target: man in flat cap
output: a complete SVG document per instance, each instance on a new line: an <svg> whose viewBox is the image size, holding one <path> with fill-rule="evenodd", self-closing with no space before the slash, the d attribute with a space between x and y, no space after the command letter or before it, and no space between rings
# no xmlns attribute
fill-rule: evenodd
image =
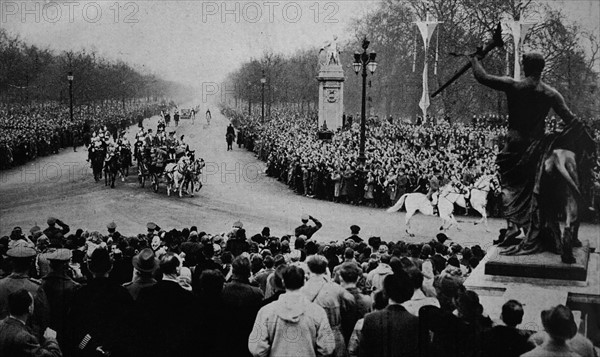
<svg viewBox="0 0 600 357"><path fill-rule="evenodd" d="M74 281L69 275L69 262L72 256L71 249L59 248L50 253L47 257L50 263L50 272L42 278L41 288L45 293L48 299L50 308L50 314L49 327L57 332L57 338L61 347L65 347L64 337L65 327L67 323L67 312L71 305L75 291L79 289L81 285Z"/></svg>
<svg viewBox="0 0 600 357"><path fill-rule="evenodd" d="M359 234L361 228L360 227L356 225L352 225L350 228L351 232L351 236L349 236L346 240L350 239L357 243L359 243L363 241L363 239L357 235Z"/></svg>
<svg viewBox="0 0 600 357"><path fill-rule="evenodd" d="M307 238L307 240L311 238L315 232L316 233L322 227L322 223L315 218L304 213L301 217L302 225L295 228L295 236L298 237L301 235L305 235ZM307 224L309 220L313 221L315 223L315 227Z"/></svg>
<svg viewBox="0 0 600 357"><path fill-rule="evenodd" d="M28 326L31 327L33 332L39 339L47 326L49 315L49 310L48 301L45 293L41 287L41 282L35 279L30 278L29 274L33 260L37 253L34 248L27 246L20 246L8 250L6 254L13 261L13 273L7 277L0 280L0 319L7 317L9 313L8 306L8 298L10 294L24 288L33 295L35 306L35 310L32 316L28 321Z"/></svg>
<svg viewBox="0 0 600 357"><path fill-rule="evenodd" d="M69 226L67 225L59 219L53 217L49 217L47 221L48 226L43 232L48 238L51 241L56 238L59 233L65 236L70 230ZM56 227L57 224L60 228Z"/></svg>

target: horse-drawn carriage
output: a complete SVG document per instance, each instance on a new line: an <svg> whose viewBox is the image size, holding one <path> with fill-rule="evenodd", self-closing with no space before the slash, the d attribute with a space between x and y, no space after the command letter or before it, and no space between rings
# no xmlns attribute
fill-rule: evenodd
<svg viewBox="0 0 600 357"><path fill-rule="evenodd" d="M180 118L183 119L191 119L192 117L192 109L186 108L184 108L180 110Z"/></svg>
<svg viewBox="0 0 600 357"><path fill-rule="evenodd" d="M175 160L168 160L166 151L159 148L151 149L155 152L144 151L140 145L136 149L136 159L138 163L138 180L141 187L144 187L146 180L150 180L153 191L158 193L161 183L165 183L169 197L172 191L178 191L181 198L184 193L189 193L192 198L194 196L194 192L198 192L202 186L200 179L200 175L205 164L203 159L195 159L193 153L180 148L176 149L176 156Z"/></svg>

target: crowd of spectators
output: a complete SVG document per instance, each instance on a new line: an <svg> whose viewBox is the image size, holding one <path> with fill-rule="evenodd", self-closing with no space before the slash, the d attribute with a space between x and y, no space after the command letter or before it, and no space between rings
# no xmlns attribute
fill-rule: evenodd
<svg viewBox="0 0 600 357"><path fill-rule="evenodd" d="M461 121L441 120L429 120L427 124L417 125L392 120L368 119L365 150L366 162L364 169L358 163L360 127L356 120L346 120L346 126L336 133L331 140L320 140L317 135L317 113L304 114L289 109L273 108L269 119L263 124L259 116L243 115L229 108L224 108L223 112L234 124L238 131L238 145L255 152L259 158L267 163L267 174L284 182L297 193L321 199L380 207L390 207L405 193L418 192L427 193L432 180L436 181L440 187L449 182L460 188L468 187L484 174L496 174L495 156L502 147L506 128L504 117L495 115L474 116L467 125ZM498 192L488 194L488 209L492 216L500 216L501 202ZM560 130L560 124L551 116L546 126L548 131ZM596 165L595 178L600 179L600 165ZM595 130L596 138L600 140L600 130Z"/></svg>
<svg viewBox="0 0 600 357"><path fill-rule="evenodd" d="M245 116L237 120L247 148L256 152L261 159L267 162L268 174L285 182L298 193L330 200L381 207L391 206L403 193L416 192L427 193L429 182L433 177L443 182L453 181L468 186L482 175L495 172L495 155L501 144L501 136L505 131L499 127L492 128L479 125L451 124L442 121L434 125L416 125L371 119L367 122L366 165L363 170L358 163L359 125L356 121L333 136L332 140L318 140L315 114L303 115L282 110L273 110L268 124L261 125L257 118Z"/></svg>
<svg viewBox="0 0 600 357"><path fill-rule="evenodd" d="M50 217L44 230L37 226L26 231L16 226L10 235L0 239L0 355L5 356L247 356L520 356L563 355L593 357L595 352L591 342L578 333L572 312L564 306L551 307L540 314L544 325L536 331L519 329L526 307L514 300L504 303L501 316L488 316L476 292L466 289L463 283L486 254L480 246L462 247L441 233L426 244L382 241L379 237L360 238L360 227L352 225L350 237L329 243L318 243L311 236L322 226L314 217L305 216L293 235L274 237L267 226L258 234L247 234L242 222L236 221L229 233L211 235L194 226L168 231L149 221L147 232L131 237L120 235L116 222L109 222L106 232L72 231L66 222Z"/></svg>
<svg viewBox="0 0 600 357"><path fill-rule="evenodd" d="M0 169L21 165L38 157L57 153L61 148L78 146L88 144L93 132L105 127L114 135L142 119L159 113L163 105L158 103L149 102L145 101L126 102L124 106L121 101L106 102L101 105L79 105L75 107L73 121L70 120L69 107L62 104L51 102L24 105L4 103L0 105Z"/></svg>

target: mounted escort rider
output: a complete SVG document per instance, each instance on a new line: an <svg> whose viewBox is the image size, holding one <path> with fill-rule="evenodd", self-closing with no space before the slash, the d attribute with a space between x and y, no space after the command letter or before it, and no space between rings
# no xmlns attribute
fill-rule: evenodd
<svg viewBox="0 0 600 357"><path fill-rule="evenodd" d="M127 162L129 166L133 166L133 162L131 152L131 145L129 141L126 137L125 132L121 132L121 136L117 141L117 149L119 153L123 153L123 149L126 156Z"/></svg>
<svg viewBox="0 0 600 357"><path fill-rule="evenodd" d="M435 174L438 172L434 172L430 177L429 179L428 186L428 192L426 196L433 206L434 214L435 215L439 216L438 206L439 194L440 185L440 181L437 175ZM437 194L438 198L434 202L434 195Z"/></svg>
<svg viewBox="0 0 600 357"><path fill-rule="evenodd" d="M143 128L142 126L138 132L135 136L134 151L134 155L137 161L137 159L138 155L142 153L141 151L143 147L144 143L144 139L146 134Z"/></svg>
<svg viewBox="0 0 600 357"><path fill-rule="evenodd" d="M104 139L104 134L100 133L101 134L96 134L96 132L93 132L92 135L90 147L88 149L88 157L87 161L91 161L96 152L105 150L107 144Z"/></svg>
<svg viewBox="0 0 600 357"><path fill-rule="evenodd" d="M111 143L107 145L105 160L104 159L105 163L110 161L111 160L113 156L118 155L118 148L117 144L113 143Z"/></svg>

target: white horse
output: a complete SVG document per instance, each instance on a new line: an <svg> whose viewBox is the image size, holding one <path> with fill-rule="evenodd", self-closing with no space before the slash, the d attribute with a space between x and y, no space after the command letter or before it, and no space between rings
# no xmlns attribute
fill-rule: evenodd
<svg viewBox="0 0 600 357"><path fill-rule="evenodd" d="M179 190L179 197L182 197L182 193L180 187L183 186L183 182L185 178L187 168L189 164L189 160L187 156L182 156L179 160L177 164L168 164L165 170L168 180L167 187L167 195L170 196L171 190L175 191Z"/></svg>
<svg viewBox="0 0 600 357"><path fill-rule="evenodd" d="M486 232L490 232L487 217L487 205L488 201L487 198L490 191L497 191L501 188L495 175L485 175L480 177L468 191L467 195L461 195L456 201L457 205L466 209L467 205L466 201L469 200L472 207L481 214L482 218L478 221L474 223L476 225L484 222Z"/></svg>
<svg viewBox="0 0 600 357"><path fill-rule="evenodd" d="M410 220L414 214L418 211L425 215L432 216L434 215L432 202L428 200L426 195L421 193L408 193L403 195L393 207L388 208L387 212L395 212L399 210L404 206L406 207L406 214L405 219L406 231L412 238L414 234L410 232ZM443 223L439 230L446 230L454 226L460 231L458 224L453 214L454 204L460 195L452 185L447 185L440 189L440 194L434 194L434 202L437 197L439 215Z"/></svg>

